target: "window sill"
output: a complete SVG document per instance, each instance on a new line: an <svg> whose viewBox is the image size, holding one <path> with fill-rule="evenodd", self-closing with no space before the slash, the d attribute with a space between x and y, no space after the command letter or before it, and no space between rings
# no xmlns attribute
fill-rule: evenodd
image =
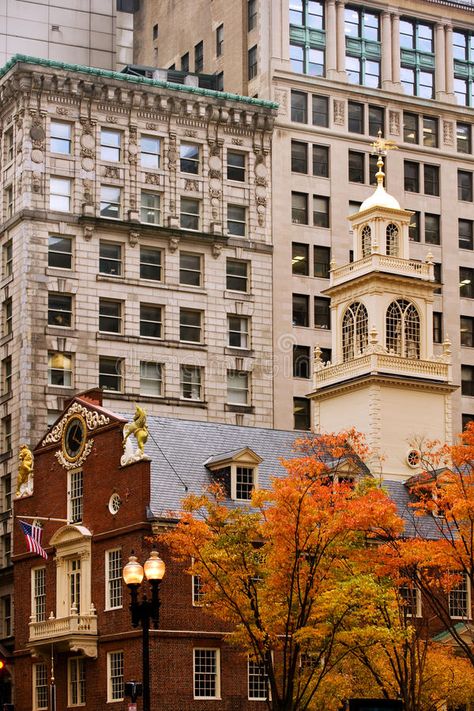
<svg viewBox="0 0 474 711"><path fill-rule="evenodd" d="M99 281L118 282L116 281L121 282L125 281L125 276L121 275L115 275L102 273L98 273L96 276L96 280Z"/></svg>
<svg viewBox="0 0 474 711"><path fill-rule="evenodd" d="M13 455L13 454L12 450L9 450L0 454L0 463L6 461L12 457Z"/></svg>
<svg viewBox="0 0 474 711"><path fill-rule="evenodd" d="M254 414L255 410L254 406L244 405L240 405L227 403L223 406L226 412L230 412L248 414Z"/></svg>
<svg viewBox="0 0 474 711"><path fill-rule="evenodd" d="M49 395L55 395L60 396L73 397L76 390L73 386L59 386L47 384L46 390Z"/></svg>
<svg viewBox="0 0 474 711"><path fill-rule="evenodd" d="M13 339L13 333L10 333L6 335L1 339L0 340L0 347L3 346L9 342Z"/></svg>
<svg viewBox="0 0 474 711"><path fill-rule="evenodd" d="M63 327L59 326L47 325L45 329L46 335L58 336L63 337L77 337L79 333L76 329L72 329L71 327Z"/></svg>
<svg viewBox="0 0 474 711"><path fill-rule="evenodd" d="M228 346L224 348L224 354L237 357L254 357L254 351L249 349Z"/></svg>
<svg viewBox="0 0 474 711"><path fill-rule="evenodd" d="M5 288L7 286L12 282L14 278L13 274L11 274L2 279L0 286L1 288Z"/></svg>
<svg viewBox="0 0 474 711"><path fill-rule="evenodd" d="M116 334L97 331L96 334L96 340L123 342L126 343L134 343L146 345L151 345L178 348L206 351L208 347L206 343L197 343L180 341L176 341L169 339L162 339L120 334Z"/></svg>
<svg viewBox="0 0 474 711"><path fill-rule="evenodd" d="M75 275L73 269L71 268L52 267L48 266L45 270L45 274L48 276L64 278L74 278L79 279L79 277Z"/></svg>
<svg viewBox="0 0 474 711"><path fill-rule="evenodd" d="M231 299L235 301L253 301L254 299L253 294L248 292L244 292L229 290L224 290L224 298Z"/></svg>
<svg viewBox="0 0 474 711"><path fill-rule="evenodd" d="M13 395L12 391L10 391L0 396L0 404L3 404L9 400L13 397Z"/></svg>
<svg viewBox="0 0 474 711"><path fill-rule="evenodd" d="M134 403L139 401L161 404L159 405L194 407L194 408L207 409L208 405L207 401L199 400L190 400L177 397L157 396L152 396L142 395L139 393L127 393L103 390L103 394L105 398L109 398L113 400L129 401Z"/></svg>

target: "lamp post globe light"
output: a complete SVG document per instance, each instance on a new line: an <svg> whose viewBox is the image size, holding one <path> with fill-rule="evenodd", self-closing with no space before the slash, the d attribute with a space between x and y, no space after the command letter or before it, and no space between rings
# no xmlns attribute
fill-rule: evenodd
<svg viewBox="0 0 474 711"><path fill-rule="evenodd" d="M137 559L133 552L123 570L123 579L130 591L131 600L130 607L132 626L136 628L141 624L142 630L143 698L143 711L151 711L150 702L150 675L149 636L150 622L154 623L152 628L157 629L159 621L159 613L161 604L159 596L160 583L164 576L166 567L164 562L160 558L157 551L153 550L143 566ZM138 592L145 576L151 587L151 598L144 592L141 600L138 599Z"/></svg>

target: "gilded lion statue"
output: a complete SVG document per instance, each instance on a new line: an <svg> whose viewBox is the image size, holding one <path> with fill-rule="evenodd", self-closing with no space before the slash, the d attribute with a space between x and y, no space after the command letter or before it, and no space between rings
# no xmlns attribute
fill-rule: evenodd
<svg viewBox="0 0 474 711"><path fill-rule="evenodd" d="M22 444L19 453L19 463L17 479L17 486L16 497L21 496L27 493L31 493L30 491L33 475L33 463L34 461L32 452L26 444Z"/></svg>

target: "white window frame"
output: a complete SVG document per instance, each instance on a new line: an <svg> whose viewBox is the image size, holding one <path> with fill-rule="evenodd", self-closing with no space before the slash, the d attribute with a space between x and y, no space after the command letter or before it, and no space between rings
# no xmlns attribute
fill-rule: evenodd
<svg viewBox="0 0 474 711"><path fill-rule="evenodd" d="M182 400L194 402L203 402L203 389L204 385L203 380L203 372L204 370L202 366L185 364L180 364L180 397ZM183 376L184 369L192 369L199 374L199 380L193 378L190 382L185 382ZM183 393L185 387L189 386L193 389L197 387L199 388L199 397L185 397Z"/></svg>
<svg viewBox="0 0 474 711"><path fill-rule="evenodd" d="M146 281L156 282L160 283L163 282L164 260L163 257L163 250L149 245L141 245L140 250L140 279L144 279ZM159 265L155 264L152 262L148 262L144 259L143 250L147 250L150 252L154 252L159 253L160 257L160 261ZM159 273L160 275L158 279L147 277L142 276L141 270L142 266L145 267L150 267L153 269L159 269Z"/></svg>
<svg viewBox="0 0 474 711"><path fill-rule="evenodd" d="M241 238L246 237L247 231L247 210L244 205L232 204L227 204L227 231L229 235L235 236ZM235 210L239 210L239 216L235 215ZM231 214L234 210L234 214L232 217Z"/></svg>
<svg viewBox="0 0 474 711"><path fill-rule="evenodd" d="M71 388L73 385L73 363L72 354L56 351L48 351L48 385L52 387L60 387ZM69 368L63 367L64 368L54 367L54 358L58 356L62 356L64 360L64 365L66 365L66 361L69 360ZM52 375L54 371L63 374L64 383L61 385L52 382Z"/></svg>
<svg viewBox="0 0 474 711"><path fill-rule="evenodd" d="M8 594L1 597L2 613L2 637L11 637L13 634L13 595Z"/></svg>
<svg viewBox="0 0 474 711"><path fill-rule="evenodd" d="M72 270L73 262L73 238L69 236L53 234L48 235L48 268L57 269ZM70 258L70 266L54 266L49 264L50 256L54 255L69 256ZM60 239L69 244L70 251L66 251L54 249L55 245L50 242L55 239Z"/></svg>
<svg viewBox="0 0 474 711"><path fill-rule="evenodd" d="M33 666L32 683L33 681L33 711L41 711L49 709L49 695L48 674L47 663L35 663ZM45 698L46 704L39 703L39 693L38 695L39 688L46 689L45 694ZM41 676L43 677L41 686L38 686L39 670L41 669Z"/></svg>
<svg viewBox="0 0 474 711"><path fill-rule="evenodd" d="M465 593L466 595L466 601L467 615L455 615L451 614L451 595L454 593L465 592L459 587L460 583L457 583L455 587L448 593L448 597L449 615L452 619L459 619L468 620L472 619L471 602L471 588L470 579L465 572L460 572L459 575L464 577L466 585Z"/></svg>
<svg viewBox="0 0 474 711"><path fill-rule="evenodd" d="M68 523L71 525L79 524L82 522L83 514L84 485L84 481L82 469L75 469L68 472L67 508ZM73 514L76 510L76 505L80 511L81 515L79 519L73 519Z"/></svg>
<svg viewBox="0 0 474 711"><path fill-rule="evenodd" d="M247 316L242 316L234 314L227 314L228 336L228 348L237 348L247 350L250 348L250 318ZM240 342L238 346L231 343L231 337L232 333L238 335ZM239 331L231 327L231 319L239 320Z"/></svg>
<svg viewBox="0 0 474 711"><path fill-rule="evenodd" d="M236 463L231 465L231 494L233 499L239 501L250 501L252 496L243 498L237 496L237 489L238 469L252 470L252 478L251 491L255 490L256 486L257 478L257 470L256 466L250 464L244 463Z"/></svg>
<svg viewBox="0 0 474 711"><path fill-rule="evenodd" d="M190 231L199 231L201 223L201 204L199 199L180 197L180 228ZM193 226L183 224L183 218L192 218L193 220ZM189 211L192 204L197 207L197 211ZM186 210L183 208L187 205Z"/></svg>
<svg viewBox="0 0 474 711"><path fill-rule="evenodd" d="M161 195L162 194L150 191L142 190L140 194L140 222L148 224L161 225ZM150 196L153 200L153 204L152 206L144 204L143 198L146 196ZM147 213L152 216L153 219L144 219Z"/></svg>
<svg viewBox="0 0 474 711"><path fill-rule="evenodd" d="M72 190L72 181L70 178L59 176L50 176L50 195L49 206L51 211L66 212L71 212ZM63 198L65 207L61 208L53 206L52 201L53 197ZM53 190L53 185L54 187L54 193Z"/></svg>
<svg viewBox="0 0 474 711"><path fill-rule="evenodd" d="M155 361L140 361L140 393L152 397L163 397L163 364ZM146 370L148 365L157 366L157 370L159 373L159 377L157 378L148 377ZM158 384L157 392L151 392L152 388L150 390L146 390L146 383Z"/></svg>
<svg viewBox="0 0 474 711"><path fill-rule="evenodd" d="M85 657L73 657L68 659L68 667L67 671L68 675L68 706L74 707L83 706L86 704L86 689L85 685L86 681L85 672ZM76 684L77 701L74 701L73 684ZM75 670L75 679L73 679L73 670Z"/></svg>
<svg viewBox="0 0 474 711"><path fill-rule="evenodd" d="M105 556L106 590L105 610L110 610L121 609L123 605L122 567L122 548L114 548L106 551ZM112 584L118 580L119 582L119 590L120 604L112 604ZM118 571L118 576L114 577L111 577L112 563L112 558L113 554L118 554L117 559L119 560L118 567L116 564L116 568Z"/></svg>
<svg viewBox="0 0 474 711"><path fill-rule="evenodd" d="M122 200L123 192L121 187L116 185L101 184L100 189L100 217L113 220L120 220L122 216ZM105 214L108 208L112 208L114 214ZM107 197L107 191L116 191L115 196L109 193L109 197Z"/></svg>
<svg viewBox="0 0 474 711"><path fill-rule="evenodd" d="M156 170L160 169L161 165L161 137L148 134L141 134L140 139L140 166L146 170ZM158 151L150 151L144 150L142 143L142 139L147 139L152 141L156 141L158 145ZM143 159L143 156L149 156L156 157L156 161L150 161L150 163L155 163L155 165L146 165L147 161Z"/></svg>
<svg viewBox="0 0 474 711"><path fill-rule="evenodd" d="M121 161L122 153L122 145L123 139L122 132L118 130L102 127L100 128L100 160L107 162L118 163ZM103 140L106 135L113 136L118 139L118 145L114 145L114 143L108 143ZM105 157L107 150L115 151L118 157Z"/></svg>
<svg viewBox="0 0 474 711"><path fill-rule="evenodd" d="M99 355L99 384L101 375L107 378L116 378L117 382L118 388L108 388L104 386L100 386L104 389L104 392L123 392L124 382L124 358L115 358L104 355ZM109 364L113 363L116 369L114 373L101 372L101 360L103 365L106 360Z"/></svg>
<svg viewBox="0 0 474 711"><path fill-rule="evenodd" d="M44 566L32 568L31 573L31 615L34 622L42 622L46 620L46 567ZM38 609L41 612L38 614Z"/></svg>
<svg viewBox="0 0 474 711"><path fill-rule="evenodd" d="M248 407L251 401L250 380L250 373L245 371L235 370L227 370L227 386L226 403L232 405L237 406ZM245 394L245 401L241 401L237 399L232 399L232 392L239 396L239 392ZM244 387L239 387L236 385L236 381L244 383ZM232 379L234 379L233 385L232 383Z"/></svg>
<svg viewBox="0 0 474 711"><path fill-rule="evenodd" d="M221 699L221 687L220 678L221 674L220 665L220 648L202 647L195 647L193 650L193 697L195 700L210 699ZM201 651L210 652L214 652L215 666L215 694L211 696L201 695L196 695L196 653Z"/></svg>
<svg viewBox="0 0 474 711"><path fill-rule="evenodd" d="M265 685L265 696L252 696L250 685L251 677L256 677L261 680L262 674L250 670L252 669L251 665L255 665L255 667L260 667L265 666L260 663L253 660L248 657L247 662L247 679L248 701L267 701L269 693L268 674L265 674L263 678L266 676L267 682Z"/></svg>
<svg viewBox="0 0 474 711"><path fill-rule="evenodd" d="M115 702L119 701L120 702L124 700L123 691L121 696L114 697L113 694L112 666L112 657L116 655L121 655L121 659L122 673L121 677L124 681L123 667L124 663L124 654L123 650L115 650L107 653L107 703Z"/></svg>
<svg viewBox="0 0 474 711"><path fill-rule="evenodd" d="M72 153L72 132L73 126L71 123L52 119L50 123L50 151L56 155L66 155L70 156ZM67 151L58 151L53 149L53 141L56 140L67 144ZM55 126L60 126L66 128L68 134L67 136L55 135Z"/></svg>
<svg viewBox="0 0 474 711"><path fill-rule="evenodd" d="M402 586L402 590L404 588L409 589L415 593L415 614L414 616L410 610L410 605L406 605L406 613L407 617L413 617L420 618L422 615L422 605L421 590L415 586L408 585ZM402 600L406 601L406 599L400 589L400 595Z"/></svg>

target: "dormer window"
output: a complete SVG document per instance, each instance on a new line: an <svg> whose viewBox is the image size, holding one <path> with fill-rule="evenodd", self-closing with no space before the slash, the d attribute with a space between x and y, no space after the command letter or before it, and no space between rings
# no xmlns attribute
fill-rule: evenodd
<svg viewBox="0 0 474 711"><path fill-rule="evenodd" d="M235 498L238 500L251 500L252 492L255 487L255 467L248 467L236 466L235 487Z"/></svg>
<svg viewBox="0 0 474 711"><path fill-rule="evenodd" d="M399 230L396 224L390 223L386 228L386 254L389 256L399 256Z"/></svg>
<svg viewBox="0 0 474 711"><path fill-rule="evenodd" d="M248 448L225 453L211 457L205 462L205 466L212 472L214 480L222 485L228 497L236 501L250 501L253 491L258 485L258 466L263 460L254 452Z"/></svg>

